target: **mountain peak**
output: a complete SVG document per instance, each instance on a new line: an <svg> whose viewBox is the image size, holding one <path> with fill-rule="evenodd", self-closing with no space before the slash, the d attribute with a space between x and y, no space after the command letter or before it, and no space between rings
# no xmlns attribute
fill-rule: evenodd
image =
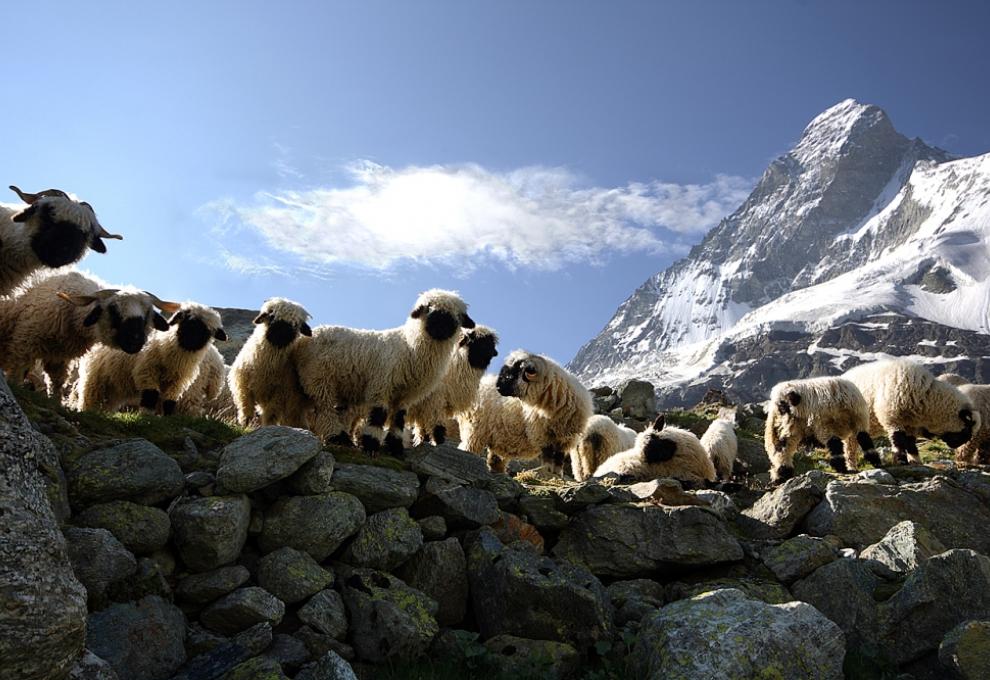
<svg viewBox="0 0 990 680"><path fill-rule="evenodd" d="M842 101L826 110L814 118L807 126L793 152L794 156L803 161L813 158L834 157L842 153L848 141L861 135L874 133L886 137L901 137L894 128L885 112L876 105L860 103L851 98Z"/></svg>

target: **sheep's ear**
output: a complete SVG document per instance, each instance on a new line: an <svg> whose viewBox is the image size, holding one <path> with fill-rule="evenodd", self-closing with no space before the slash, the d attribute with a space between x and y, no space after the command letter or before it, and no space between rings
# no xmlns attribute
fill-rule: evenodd
<svg viewBox="0 0 990 680"><path fill-rule="evenodd" d="M93 325L98 322L102 314L103 310L102 306L96 305L83 320L83 326L88 327Z"/></svg>
<svg viewBox="0 0 990 680"><path fill-rule="evenodd" d="M268 322L270 318L268 313L259 313L253 321L254 324L259 325Z"/></svg>
<svg viewBox="0 0 990 680"><path fill-rule="evenodd" d="M476 327L476 323L468 314L464 313L461 318L461 326L464 328L472 329Z"/></svg>
<svg viewBox="0 0 990 680"><path fill-rule="evenodd" d="M166 331L169 329L169 325L167 321L163 316L154 311L152 319L153 327L160 331Z"/></svg>
<svg viewBox="0 0 990 680"><path fill-rule="evenodd" d="M214 339L221 341L227 341L228 337L224 329L219 327L214 333Z"/></svg>
<svg viewBox="0 0 990 680"><path fill-rule="evenodd" d="M169 326L173 326L179 324L182 320L184 314L180 311L175 313L169 321Z"/></svg>
<svg viewBox="0 0 990 680"><path fill-rule="evenodd" d="M76 306L86 306L95 302L99 299L97 296L89 295L76 295L68 294L59 290L56 294L59 298Z"/></svg>
<svg viewBox="0 0 990 680"><path fill-rule="evenodd" d="M428 309L428 305L420 305L411 312L410 317L416 319L420 318Z"/></svg>
<svg viewBox="0 0 990 680"><path fill-rule="evenodd" d="M21 223L30 219L38 209L38 205L29 205L23 210L13 215L11 218L13 222Z"/></svg>
<svg viewBox="0 0 990 680"><path fill-rule="evenodd" d="M99 237L94 235L90 241L90 248L96 252L103 254L107 252L107 249L104 243Z"/></svg>
<svg viewBox="0 0 990 680"><path fill-rule="evenodd" d="M676 454L677 445L675 441L669 439L651 438L645 449L645 458L647 463L654 464L661 463L670 460Z"/></svg>
<svg viewBox="0 0 990 680"><path fill-rule="evenodd" d="M308 323L303 322L300 326L300 332L303 336L310 337L312 336L312 330Z"/></svg>
<svg viewBox="0 0 990 680"><path fill-rule="evenodd" d="M801 402L801 396L797 392L792 390L785 395L787 400L791 406L798 406Z"/></svg>
<svg viewBox="0 0 990 680"><path fill-rule="evenodd" d="M665 414L659 414L654 421L652 425L653 429L658 431L664 429L665 425Z"/></svg>

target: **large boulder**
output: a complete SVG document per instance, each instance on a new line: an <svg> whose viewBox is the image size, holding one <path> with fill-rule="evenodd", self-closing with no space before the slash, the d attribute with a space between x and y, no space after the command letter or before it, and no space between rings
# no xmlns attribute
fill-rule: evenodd
<svg viewBox="0 0 990 680"><path fill-rule="evenodd" d="M323 568L307 553L288 547L283 547L266 555L259 560L257 567L257 580L259 585L287 604L294 604L302 601L331 585L334 580L333 572Z"/></svg>
<svg viewBox="0 0 990 680"><path fill-rule="evenodd" d="M348 493L358 498L370 514L394 507L410 507L419 496L419 478L415 473L388 469L369 465L351 464L337 464L333 473L332 484L336 491Z"/></svg>
<svg viewBox="0 0 990 680"><path fill-rule="evenodd" d="M575 677L580 667L580 655L574 647L566 643L541 640L531 640L509 635L500 635L485 641L484 646L490 655L485 659L492 664L499 677L510 678L539 678L543 680L565 680Z"/></svg>
<svg viewBox="0 0 990 680"><path fill-rule="evenodd" d="M947 634L940 645L938 655L942 665L954 671L965 680L984 680L990 677L990 621L968 621L959 625Z"/></svg>
<svg viewBox="0 0 990 680"><path fill-rule="evenodd" d="M171 526L168 514L161 509L125 501L113 501L90 506L72 520L79 526L107 529L129 550L139 555L148 555L165 546L169 538Z"/></svg>
<svg viewBox="0 0 990 680"><path fill-rule="evenodd" d="M461 622L467 613L468 583L465 555L460 543L455 537L440 541L435 541L424 544L421 549L398 570L397 575L409 585L423 592L438 603L437 622L442 626L450 626Z"/></svg>
<svg viewBox="0 0 990 680"><path fill-rule="evenodd" d="M454 482L449 482L438 477L430 477L424 486L422 495L414 507L412 512L418 517L437 515L443 516L449 528L460 529L472 529L495 523L501 517L497 499L492 492L484 489L467 486Z"/></svg>
<svg viewBox="0 0 990 680"><path fill-rule="evenodd" d="M251 586L240 588L213 603L202 612L200 619L204 626L223 635L238 633L260 623L268 623L274 626L280 624L285 612L285 604L263 588Z"/></svg>
<svg viewBox="0 0 990 680"><path fill-rule="evenodd" d="M259 546L263 552L269 552L285 546L308 552L316 561L324 561L348 538L356 533L364 523L366 518L364 505L356 497L347 493L333 492L325 494L279 498L265 513L263 529L258 539Z"/></svg>
<svg viewBox="0 0 990 680"><path fill-rule="evenodd" d="M190 575L180 581L176 589L176 595L180 600L197 604L206 604L233 591L248 581L250 577L250 573L246 567L239 565L233 565L205 572Z"/></svg>
<svg viewBox="0 0 990 680"><path fill-rule="evenodd" d="M368 567L385 571L393 571L421 548L423 544L423 533L417 522L411 518L405 508L392 508L369 516L343 555L343 561L354 566Z"/></svg>
<svg viewBox="0 0 990 680"><path fill-rule="evenodd" d="M174 532L174 543L182 559L192 571L207 571L232 562L237 558L246 541L251 512L249 499L243 495L233 496L217 496L183 499L170 510L170 517Z"/></svg>
<svg viewBox="0 0 990 680"><path fill-rule="evenodd" d="M348 628L348 623L345 605L342 597L337 591L330 589L325 589L312 597L297 613L299 619L320 633L339 640L345 639Z"/></svg>
<svg viewBox="0 0 990 680"><path fill-rule="evenodd" d="M222 639L213 648L194 657L170 680L212 680L216 678L227 677L226 673L245 661L261 653L273 642L272 626L267 623L259 623L229 639Z"/></svg>
<svg viewBox="0 0 990 680"><path fill-rule="evenodd" d="M332 478L335 471L336 462L334 456L328 451L321 451L312 459L299 468L289 479L289 486L296 495L311 495L328 493L333 490Z"/></svg>
<svg viewBox="0 0 990 680"><path fill-rule="evenodd" d="M803 534L790 539L767 551L763 558L764 563L781 582L789 583L806 576L822 566L839 558L839 546L833 536L827 539L807 536Z"/></svg>
<svg viewBox="0 0 990 680"><path fill-rule="evenodd" d="M931 557L946 551L945 546L922 525L907 520L893 526L879 542L865 548L860 555L863 559L871 559L881 562L894 571L904 573L909 572Z"/></svg>
<svg viewBox="0 0 990 680"><path fill-rule="evenodd" d="M607 590L615 611L615 622L617 626L622 627L630 623L638 623L646 615L652 613L664 605L666 598L664 585L648 579L636 579L627 581L618 581L609 585Z"/></svg>
<svg viewBox="0 0 990 680"><path fill-rule="evenodd" d="M173 498L181 493L184 487L184 477L178 463L150 442L142 439L135 439L107 448L87 453L74 462L66 471L70 502L78 508L114 500L127 500L146 505L154 505Z"/></svg>
<svg viewBox="0 0 990 680"><path fill-rule="evenodd" d="M320 452L322 447L318 438L309 431L281 426L269 426L260 428L249 434L238 438L226 446L221 453L219 467L217 471L217 481L225 490L235 493L246 493L260 489L291 475Z"/></svg>
<svg viewBox="0 0 990 680"><path fill-rule="evenodd" d="M620 385L616 391L619 397L619 402L624 416L642 420L652 419L656 414L656 401L655 390L652 384L644 380L631 379Z"/></svg>
<svg viewBox="0 0 990 680"><path fill-rule="evenodd" d="M435 446L423 445L407 452L406 457L413 471L426 477L435 476L446 480L463 484L470 484L482 486L488 482L492 476L483 457L448 445Z"/></svg>
<svg viewBox="0 0 990 680"><path fill-rule="evenodd" d="M813 471L787 481L771 492L763 495L755 504L743 511L736 521L746 535L755 539L779 539L791 536L804 518L818 505L824 496L828 479L827 475L818 471Z"/></svg>
<svg viewBox="0 0 990 680"><path fill-rule="evenodd" d="M773 678L781 680L841 680L845 643L842 631L812 606L796 602L774 605L747 598L740 590L723 589L670 604L643 620L630 657L636 678L663 680L692 680L696 678L723 678L727 680L741 680L751 678Z"/></svg>
<svg viewBox="0 0 990 680"><path fill-rule="evenodd" d="M111 584L134 574L137 569L137 563L134 556L106 529L75 528L67 528L65 534L69 555L75 575L86 588L89 606L94 609L101 608L106 602L107 590Z"/></svg>
<svg viewBox="0 0 990 680"><path fill-rule="evenodd" d="M0 585L0 667L6 676L26 680L45 680L66 675L83 651L86 620L86 590L73 574L64 538L59 528L46 492L46 486L39 469L59 470L58 457L50 441L34 431L0 375Z"/></svg>
<svg viewBox="0 0 990 680"><path fill-rule="evenodd" d="M186 628L185 617L177 607L156 596L148 596L137 602L113 605L89 616L87 628L86 647L98 656L108 662L121 679L134 680L167 680L187 660L184 644Z"/></svg>

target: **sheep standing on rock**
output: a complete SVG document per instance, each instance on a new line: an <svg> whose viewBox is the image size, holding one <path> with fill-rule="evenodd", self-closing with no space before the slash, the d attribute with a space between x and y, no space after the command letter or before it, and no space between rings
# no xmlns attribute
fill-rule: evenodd
<svg viewBox="0 0 990 680"><path fill-rule="evenodd" d="M684 429L666 426L665 417L662 413L655 420L652 425L638 435L632 448L612 456L594 471L594 477L602 477L611 473L617 474L625 481L639 482L668 477L684 482L701 486L716 480L716 470L710 458L695 435Z"/></svg>
<svg viewBox="0 0 990 680"><path fill-rule="evenodd" d="M314 329L312 338L294 349L293 358L303 391L315 404L314 431L324 439L350 443L356 424L365 421L359 443L369 452L378 450L384 444L390 453L401 455L405 410L434 390L446 371L461 328L474 328L475 324L467 314L467 306L455 292L431 290L421 294L404 326L381 331L325 326ZM390 430L385 437L386 424Z"/></svg>
<svg viewBox="0 0 990 680"><path fill-rule="evenodd" d="M308 427L308 414L313 407L304 394L292 360L294 349L308 342L313 333L308 323L309 313L299 304L283 298L273 298L266 301L254 321L255 329L239 353L231 367L229 381L230 389L237 407L238 422L246 427L256 414L256 409L260 411L262 425L284 425L298 427Z"/></svg>
<svg viewBox="0 0 990 680"><path fill-rule="evenodd" d="M870 411L870 434L886 433L893 445L896 463L921 463L916 441L918 436L941 438L949 447L956 449L967 443L981 427L980 413L975 409L973 402L956 387L946 382L937 380L927 369L912 361L904 359L893 359L864 364L848 371L842 376L855 384L868 404Z"/></svg>
<svg viewBox="0 0 990 680"><path fill-rule="evenodd" d="M56 269L79 261L89 248L101 253L107 252L102 238L123 239L118 235L110 234L100 225L91 206L87 203L74 200L61 190L49 189L33 194L23 192L15 186L10 186L29 207L20 210L9 206L0 206L0 296L9 295L34 272L43 268Z"/></svg>
<svg viewBox="0 0 990 680"><path fill-rule="evenodd" d="M717 419L712 422L700 439L701 444L708 454L715 468L717 476L720 481L729 481L732 476L734 463L737 457L738 449L738 443L735 431L735 408L721 408L719 412Z"/></svg>
<svg viewBox="0 0 990 680"><path fill-rule="evenodd" d="M163 415L172 415L182 394L195 380L200 363L214 339L227 340L219 314L209 307L187 302L182 305L169 322L170 330L156 334L143 351L134 356L106 347L93 348L79 363L78 406L82 411L98 409L114 412L126 405L138 404L143 410L156 411L160 408Z"/></svg>
<svg viewBox="0 0 990 680"><path fill-rule="evenodd" d="M575 377L548 357L518 350L509 355L496 380L488 376L482 380L475 403L457 418L462 441L461 448L482 455L486 452L490 468L496 472L504 471L504 459L541 457L544 464L552 473L562 474L565 454L576 446L593 412L591 395Z"/></svg>
<svg viewBox="0 0 990 680"><path fill-rule="evenodd" d="M970 384L963 378L955 374L944 374L939 376L939 380L956 386L962 394L970 399L980 417L981 426L973 435L971 439L956 450L956 461L963 465L975 465L979 463L985 464L990 463L990 385L982 385Z"/></svg>
<svg viewBox="0 0 990 680"><path fill-rule="evenodd" d="M637 433L630 428L615 423L610 417L603 415L594 415L588 420L586 428L577 445L570 453L572 475L576 481L583 481L592 475L596 469L612 456L633 447Z"/></svg>

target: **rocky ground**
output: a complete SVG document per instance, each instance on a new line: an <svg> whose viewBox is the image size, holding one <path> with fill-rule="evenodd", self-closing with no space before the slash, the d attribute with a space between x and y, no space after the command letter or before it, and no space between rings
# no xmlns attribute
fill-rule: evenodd
<svg viewBox="0 0 990 680"><path fill-rule="evenodd" d="M409 450L405 460L367 457L351 449L325 448L307 431L268 427L248 434L211 421L71 414L35 394L16 392L17 399L0 383L0 677L55 678L138 680L390 678L899 678L990 678L990 473L935 462L945 451L930 447L927 465L836 475L822 470L819 456L804 457L804 473L773 490L767 489L759 408L740 410L741 482L726 491L686 491L670 479L625 486L606 480L575 484L525 470L516 477L489 474L482 459L446 446ZM652 392L634 384L615 394L599 390L595 406L638 427L652 415ZM716 393L697 409L668 419L701 431L721 401Z"/></svg>

